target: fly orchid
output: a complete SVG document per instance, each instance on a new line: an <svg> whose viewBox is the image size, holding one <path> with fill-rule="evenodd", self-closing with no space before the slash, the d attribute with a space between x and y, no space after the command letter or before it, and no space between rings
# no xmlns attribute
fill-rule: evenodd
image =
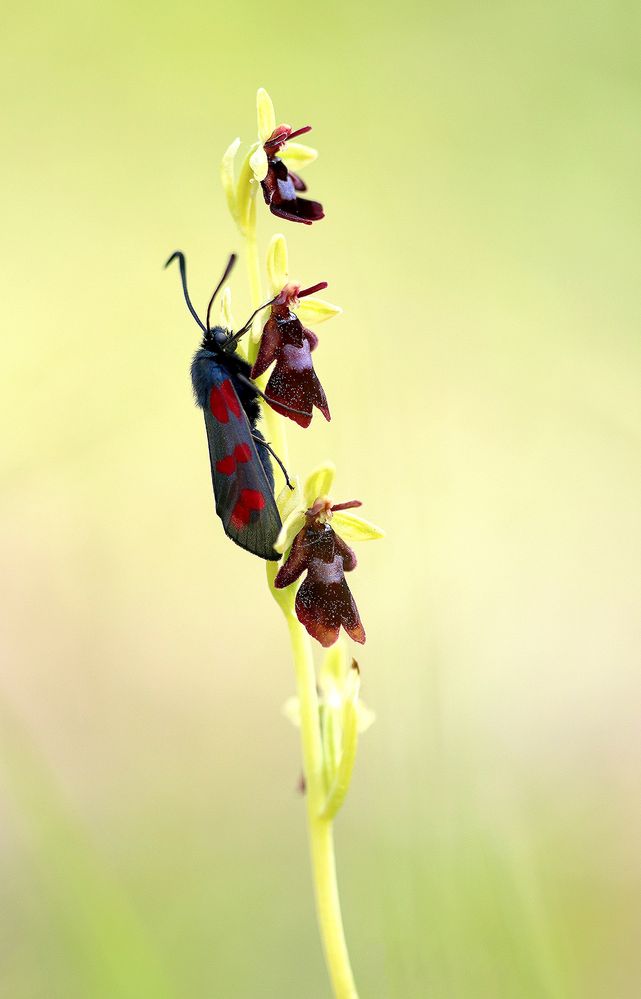
<svg viewBox="0 0 641 999"><path fill-rule="evenodd" d="M287 554L274 579L274 587L278 590L288 588L305 572L306 576L296 593L294 605L297 617L309 634L326 648L336 643L341 626L354 641L364 644L366 637L357 607L344 575L357 567L357 557L345 540L369 540L383 537L383 531L350 511L362 504L357 500L336 504L326 497L335 476L335 468L328 464L320 467L308 477L304 491L288 498L289 511L274 547Z"/></svg>
<svg viewBox="0 0 641 999"><path fill-rule="evenodd" d="M330 413L325 393L315 371L311 354L318 345L318 337L303 325L300 318L303 300L326 287L326 281L302 290L298 284L288 283L287 249L284 237L278 234L272 239L267 256L267 267L273 296L270 315L264 326L257 355L251 373L253 378L259 378L274 363L265 392L273 409L304 427L309 427L315 405L329 421ZM340 313L340 308L314 298L307 312L317 321Z"/></svg>
<svg viewBox="0 0 641 999"><path fill-rule="evenodd" d="M225 152L221 167L222 181L231 214L244 234L253 227L255 218L255 198L257 186L261 186L265 202L273 214L284 219L309 225L325 217L321 203L298 196L307 186L297 172L315 160L318 154L314 148L291 140L310 131L312 127L307 125L294 130L287 124L277 125L273 104L266 90L260 88L257 93L257 113L258 139L249 148L243 161L237 182L235 177L234 164L241 140L237 137Z"/></svg>

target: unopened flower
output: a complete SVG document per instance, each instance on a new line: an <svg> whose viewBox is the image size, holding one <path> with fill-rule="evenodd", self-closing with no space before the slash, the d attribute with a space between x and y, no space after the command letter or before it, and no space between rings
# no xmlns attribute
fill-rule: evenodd
<svg viewBox="0 0 641 999"><path fill-rule="evenodd" d="M376 719L375 712L366 705L360 698L359 668L354 659L350 659L345 641L341 640L325 652L318 675L318 694L321 723L325 746L325 756L336 760L336 736L341 734L340 729L341 715L348 704L353 703L356 709L358 734L363 733L369 729ZM300 726L300 702L298 696L291 696L283 706L283 713L293 725ZM333 729L332 740L327 738L328 732ZM336 719L339 725L331 724Z"/></svg>
<svg viewBox="0 0 641 999"><path fill-rule="evenodd" d="M291 585L306 571L306 577L296 593L295 608L297 616L310 635L327 648L335 642L342 626L353 640L362 644L365 640L365 631L352 595L345 579L345 573L353 570L358 563L355 554L338 532L362 539L378 538L384 536L378 528L348 511L362 504L356 500L334 505L326 496L334 477L334 466L322 466L308 478L303 496L308 508L295 507L286 518L275 546L281 552L290 549L274 580L275 589L282 589ZM309 502L313 494L316 498Z"/></svg>
<svg viewBox="0 0 641 999"><path fill-rule="evenodd" d="M351 783L359 735L367 730L375 719L375 714L360 700L360 670L355 660L350 657L345 641L339 641L324 654L318 677L318 704L323 753L323 774L326 793L320 814L329 820L334 817L343 804ZM283 713L296 727L301 725L301 711L299 697L289 697L283 707Z"/></svg>

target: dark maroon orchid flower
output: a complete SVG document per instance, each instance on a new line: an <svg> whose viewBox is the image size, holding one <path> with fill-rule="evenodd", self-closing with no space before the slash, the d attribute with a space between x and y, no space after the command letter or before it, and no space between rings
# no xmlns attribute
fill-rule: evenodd
<svg viewBox="0 0 641 999"><path fill-rule="evenodd" d="M357 564L355 553L330 526L332 512L360 506L359 500L333 505L327 499L319 499L305 514L306 522L295 538L288 556L275 577L274 586L279 589L289 586L306 570L307 574L296 595L295 606L297 616L310 635L326 648L337 642L341 625L354 641L364 644L366 636L355 602L343 574L353 570Z"/></svg>
<svg viewBox="0 0 641 999"><path fill-rule="evenodd" d="M282 415L288 417L306 429L311 423L314 405L320 410L328 421L331 417L325 393L314 369L311 353L317 346L319 340L314 333L304 327L292 309L291 304L328 286L325 281L301 291L296 285L286 285L271 305L271 314L264 327L257 356L251 371L251 377L255 379L264 373L274 361L275 365L266 387L266 395L273 409Z"/></svg>
<svg viewBox="0 0 641 999"><path fill-rule="evenodd" d="M284 162L277 155L287 141L311 130L311 126L305 126L295 131L288 125L283 124L276 127L263 146L267 161L267 174L261 182L264 199L273 214L284 219L309 225L323 218L324 214L322 205L318 202L299 197L297 193L307 191L306 183L296 174L290 171Z"/></svg>

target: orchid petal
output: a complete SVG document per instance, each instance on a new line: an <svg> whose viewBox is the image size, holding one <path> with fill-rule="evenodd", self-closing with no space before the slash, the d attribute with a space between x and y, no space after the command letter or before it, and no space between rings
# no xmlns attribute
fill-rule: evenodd
<svg viewBox="0 0 641 999"><path fill-rule="evenodd" d="M258 146L257 148L250 158L250 166L254 175L255 180L259 182L263 181L267 175L269 166L267 156L262 146Z"/></svg>

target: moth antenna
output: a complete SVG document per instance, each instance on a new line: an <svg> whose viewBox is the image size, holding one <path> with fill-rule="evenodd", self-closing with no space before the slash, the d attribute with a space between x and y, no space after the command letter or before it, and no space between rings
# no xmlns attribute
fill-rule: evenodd
<svg viewBox="0 0 641 999"><path fill-rule="evenodd" d="M236 261L236 256L233 252L230 256L223 275L213 293L208 304L206 316L206 331L209 331L210 327L210 315L212 306L216 296L227 279Z"/></svg>
<svg viewBox="0 0 641 999"><path fill-rule="evenodd" d="M242 328L233 335L228 342L235 342L243 336L248 331L255 316L264 309L275 302L279 295L276 296L256 309L249 318Z"/></svg>
<svg viewBox="0 0 641 999"><path fill-rule="evenodd" d="M193 317L204 332L207 332L206 328L200 319L194 308L189 296L187 288L186 269L186 263L184 254L180 251L175 251L165 263L165 269L176 258L179 264L183 293L188 308Z"/></svg>

